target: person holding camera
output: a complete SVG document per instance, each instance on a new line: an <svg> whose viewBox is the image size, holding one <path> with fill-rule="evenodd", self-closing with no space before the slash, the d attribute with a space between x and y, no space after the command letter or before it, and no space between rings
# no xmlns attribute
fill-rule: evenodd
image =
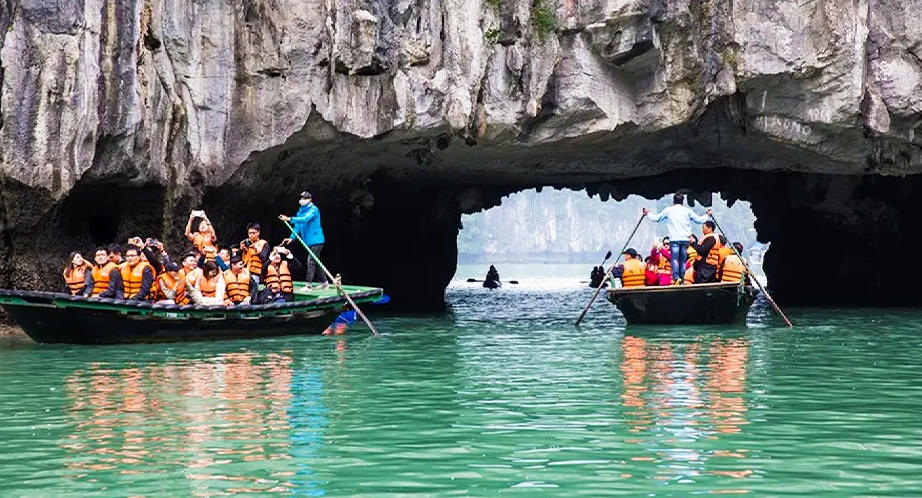
<svg viewBox="0 0 922 498"><path fill-rule="evenodd" d="M253 278L259 283L263 277L263 268L269 256L270 249L266 240L260 238L261 227L259 223L249 223L247 230L248 238L244 240L240 243L240 250L242 254L242 258L248 270Z"/></svg>
<svg viewBox="0 0 922 498"><path fill-rule="evenodd" d="M185 228L185 235L193 244L199 252L207 255L212 254L212 257L207 261L213 261L216 253L215 245L217 239L215 231L207 216L203 210L193 210L190 214L189 219ZM198 228L198 232L192 233L191 229L194 218L201 218Z"/></svg>
<svg viewBox="0 0 922 498"><path fill-rule="evenodd" d="M293 289L292 271L297 271L303 266L285 246L274 247L269 256L268 262L264 269L265 279L265 288L260 295L260 303L290 302L294 300Z"/></svg>

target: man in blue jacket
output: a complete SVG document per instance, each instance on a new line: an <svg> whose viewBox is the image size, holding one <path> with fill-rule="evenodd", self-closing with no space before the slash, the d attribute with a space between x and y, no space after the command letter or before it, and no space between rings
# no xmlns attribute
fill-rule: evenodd
<svg viewBox="0 0 922 498"><path fill-rule="evenodd" d="M299 202L300 207L295 217L291 217L284 215L279 215L279 219L290 222L294 230L293 234L297 234L318 258L325 242L321 224L319 209L312 203L312 196L310 192L305 191L301 193ZM318 272L316 263L309 255L305 265L307 270L306 281L309 285L313 282L315 274L319 273L319 281L325 289L329 287L328 281L324 272ZM292 242L289 237L284 243Z"/></svg>

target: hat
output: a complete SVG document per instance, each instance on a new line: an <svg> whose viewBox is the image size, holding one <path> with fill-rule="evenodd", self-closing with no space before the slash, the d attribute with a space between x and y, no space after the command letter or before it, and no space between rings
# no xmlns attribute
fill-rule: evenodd
<svg viewBox="0 0 922 498"><path fill-rule="evenodd" d="M622 253L622 254L626 254L631 256L632 257L638 257L638 254L635 249L631 248L629 248Z"/></svg>
<svg viewBox="0 0 922 498"><path fill-rule="evenodd" d="M304 199L312 199L312 196L310 192L305 190L301 192L300 197Z"/></svg>
<svg viewBox="0 0 922 498"><path fill-rule="evenodd" d="M176 263L171 261L165 265L165 270L168 272L180 271L180 266Z"/></svg>

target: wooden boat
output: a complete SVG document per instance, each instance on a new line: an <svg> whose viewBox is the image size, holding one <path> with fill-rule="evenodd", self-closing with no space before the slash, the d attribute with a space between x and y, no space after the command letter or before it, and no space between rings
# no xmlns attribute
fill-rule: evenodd
<svg viewBox="0 0 922 498"><path fill-rule="evenodd" d="M0 305L29 337L40 343L98 344L167 342L236 339L287 335L320 334L345 307L347 300L334 289L309 289L301 283L295 283L295 301L286 303L235 306L163 305L146 302L84 297L58 293L0 290ZM380 299L384 293L381 288L350 286L342 287L358 305Z"/></svg>
<svg viewBox="0 0 922 498"><path fill-rule="evenodd" d="M482 283L483 287L491 289L495 289L501 287L501 282L497 280L486 280Z"/></svg>
<svg viewBox="0 0 922 498"><path fill-rule="evenodd" d="M753 287L731 282L673 286L658 286L609 289L606 297L620 310L629 324L679 324L686 325L743 323L756 294Z"/></svg>

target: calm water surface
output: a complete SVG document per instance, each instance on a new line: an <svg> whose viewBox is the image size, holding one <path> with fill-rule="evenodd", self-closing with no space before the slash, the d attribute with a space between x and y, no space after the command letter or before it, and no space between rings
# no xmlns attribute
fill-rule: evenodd
<svg viewBox="0 0 922 498"><path fill-rule="evenodd" d="M546 271L540 280L521 268L499 268L502 278L519 278L522 283L495 291L458 281L450 290L451 312L445 315L376 318L380 339L358 326L342 339L311 337L216 343L98 347L40 347L21 337L3 338L0 348L0 496L223 496L236 493L293 496L492 496L502 494L522 496L686 496L715 493L747 493L763 496L918 496L922 491L922 333L922 313L913 311L798 311L789 313L797 328L785 330L759 302L746 327L627 327L609 303L597 302L580 329L571 324L592 292L566 271ZM481 277L486 267L460 270L458 278Z"/></svg>

